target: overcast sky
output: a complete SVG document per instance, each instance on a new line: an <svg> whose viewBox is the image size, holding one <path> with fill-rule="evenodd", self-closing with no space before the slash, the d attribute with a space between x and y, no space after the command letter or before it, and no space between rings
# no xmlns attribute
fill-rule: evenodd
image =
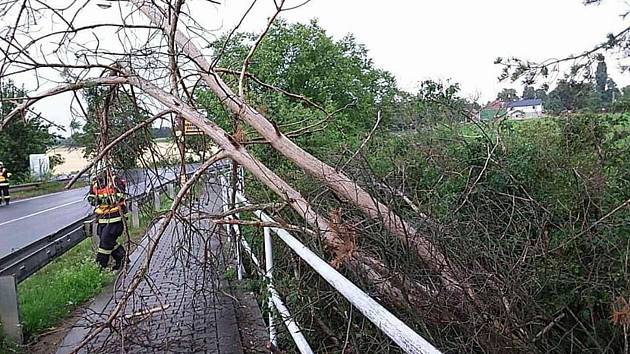
<svg viewBox="0 0 630 354"><path fill-rule="evenodd" d="M401 0L380 1L369 0L313 0L304 7L284 15L290 22L304 22L316 17L324 28L337 39L350 32L362 43L366 45L376 65L393 73L403 89L413 90L420 81L427 79L451 79L460 83L465 94L469 95L480 92L484 101L496 96L500 68L492 63L499 56L513 56L537 60L560 57L587 49L603 41L608 33L619 31L629 25L618 16L630 8L630 3L620 0L606 0L599 6L584 6L581 0L451 0L425 1ZM272 1L262 1L257 14L251 16L246 25L248 29L261 29L272 8L265 5ZM227 0L221 10L233 23L248 1ZM621 86L630 84L629 75L623 77L611 57L609 72Z"/></svg>
<svg viewBox="0 0 630 354"><path fill-rule="evenodd" d="M401 88L412 91L425 79L449 79L460 84L463 97L479 97L482 102L493 99L502 86L497 80L501 68L493 63L497 56L513 56L535 60L562 57L585 50L603 41L608 33L616 32L624 28L624 21L619 17L630 5L622 0L604 0L602 5L585 7L580 0L450 0L428 1L402 0L377 1L373 0L313 0L307 5L282 15L288 22L306 22L317 17L321 26L337 40L350 32L366 46L377 67L387 70L394 74ZM201 17L210 26L227 31L235 25L251 2L243 0L224 0L222 5L211 8L208 2L197 0L188 2L192 7L199 6L202 11L194 11L193 14L204 13ZM273 13L272 0L260 0L245 22L243 29L261 31L268 17ZM59 123L67 125L70 118L60 99L37 104L37 109ZM608 60L610 74L621 87L630 84L630 75L620 73L618 61L611 55ZM288 0L288 4L298 4L303 0ZM104 14L94 6L97 16ZM520 93L521 85L515 85ZM116 10L112 8L104 12Z"/></svg>

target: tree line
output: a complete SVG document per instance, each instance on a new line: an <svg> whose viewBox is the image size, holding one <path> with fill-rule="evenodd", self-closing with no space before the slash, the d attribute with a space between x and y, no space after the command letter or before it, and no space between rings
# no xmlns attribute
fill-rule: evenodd
<svg viewBox="0 0 630 354"><path fill-rule="evenodd" d="M604 55L598 54L594 72L590 70L585 71L583 75L577 76L575 72L568 73L565 77L557 81L554 88L550 90L548 85L544 84L537 88L531 85L525 85L520 97L516 89L510 88L504 89L498 93L497 99L506 102L522 99L542 99L546 112L553 114L560 114L564 112L591 112L614 111L625 111L630 105L630 85L620 89L616 83L608 74L608 67Z"/></svg>

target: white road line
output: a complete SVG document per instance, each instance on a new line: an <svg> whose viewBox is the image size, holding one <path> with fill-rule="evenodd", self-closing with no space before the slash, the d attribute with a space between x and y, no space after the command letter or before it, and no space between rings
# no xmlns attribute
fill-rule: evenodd
<svg viewBox="0 0 630 354"><path fill-rule="evenodd" d="M63 207L74 204L79 203L84 201L85 200L82 199L78 200L53 207L28 215L24 216L14 219L1 223L0 222L0 226L2 226L18 221L31 217L50 211Z"/></svg>

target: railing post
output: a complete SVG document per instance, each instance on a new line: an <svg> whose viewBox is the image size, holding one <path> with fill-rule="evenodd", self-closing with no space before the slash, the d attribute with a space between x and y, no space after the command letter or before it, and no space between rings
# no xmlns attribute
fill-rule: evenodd
<svg viewBox="0 0 630 354"><path fill-rule="evenodd" d="M133 200L131 204L132 223L132 227L137 228L139 228L140 223L139 216L139 206L137 200Z"/></svg>
<svg viewBox="0 0 630 354"><path fill-rule="evenodd" d="M176 194L175 193L175 188L174 183L169 183L167 186L168 196L172 199L174 199Z"/></svg>
<svg viewBox="0 0 630 354"><path fill-rule="evenodd" d="M16 278L12 275L7 276L0 276L0 303L0 319L4 336L14 341L19 344L22 344L23 340L22 333L22 327L20 321Z"/></svg>
<svg viewBox="0 0 630 354"><path fill-rule="evenodd" d="M239 281L243 279L240 255L240 246L239 241L236 236L238 229L233 225L226 223L225 226L229 242L235 247L236 253L236 259L237 277ZM225 213L229 211L230 189L229 183L228 179L222 176L220 179L221 188L223 204L223 212ZM226 216L226 219L230 220L234 218L230 216ZM232 244L233 235L235 243Z"/></svg>
<svg viewBox="0 0 630 354"><path fill-rule="evenodd" d="M91 235L93 247L94 251L96 251L99 246L100 242L100 237L98 234L98 220L94 219L90 221L92 223L90 224L91 230L90 235Z"/></svg>
<svg viewBox="0 0 630 354"><path fill-rule="evenodd" d="M241 251L241 237L240 229L238 225L233 225L235 235L236 239L236 245L235 243L236 251L237 273L237 277L239 281L243 280L244 275Z"/></svg>
<svg viewBox="0 0 630 354"><path fill-rule="evenodd" d="M158 190L154 190L154 194L153 192L154 198L154 208L157 212L158 211L162 208L161 207L160 193Z"/></svg>
<svg viewBox="0 0 630 354"><path fill-rule="evenodd" d="M269 331L270 341L273 346L277 347L276 333L276 329L274 321L273 310L273 301L271 289L273 286L273 255L272 240L270 231L268 227L264 227L264 240L265 262L265 267L267 282L268 286L267 287L268 299L267 297L268 309Z"/></svg>

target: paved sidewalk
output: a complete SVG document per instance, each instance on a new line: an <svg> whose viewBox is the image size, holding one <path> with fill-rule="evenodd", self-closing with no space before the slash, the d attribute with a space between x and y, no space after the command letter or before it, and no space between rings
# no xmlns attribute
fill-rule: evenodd
<svg viewBox="0 0 630 354"><path fill-rule="evenodd" d="M107 328L85 346L79 353L243 353L234 298L231 294L229 284L223 279L224 269L221 265L225 263L221 258L223 247L218 230L206 222L194 222L190 225L172 221L160 240L148 272L141 283L111 327ZM105 322L109 314L123 296L125 290L138 274L146 259L148 239L132 254L132 264L127 276L118 278L113 297L110 289L98 297L66 337L58 350L58 354L69 353L81 342L92 329ZM204 196L209 211L218 211L221 207L214 192ZM149 237L155 237L160 223L150 230ZM257 321L259 334L262 317ZM191 232L194 227L197 232ZM255 317L260 317L259 311Z"/></svg>

